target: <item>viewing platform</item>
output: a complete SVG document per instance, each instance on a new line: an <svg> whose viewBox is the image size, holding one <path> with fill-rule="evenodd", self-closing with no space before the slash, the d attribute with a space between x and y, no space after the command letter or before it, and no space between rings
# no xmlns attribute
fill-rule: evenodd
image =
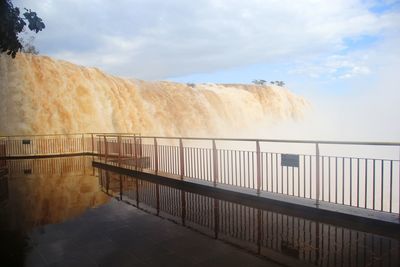
<svg viewBox="0 0 400 267"><path fill-rule="evenodd" d="M339 214L341 218L347 218L358 223L379 222L388 227L398 226L400 222L399 206L400 202L400 143L376 142L347 142L325 141L245 139L164 137L144 136L137 134L115 134L92 133L88 134L71 134L0 137L0 166L5 165L5 159L44 157L89 155L96 156L93 160L93 166L147 179L168 181L170 183L194 186L210 192L216 192L245 201L259 202L263 205L276 205L281 209L287 209L293 212L327 216ZM324 149L326 154L320 152Z"/></svg>
<svg viewBox="0 0 400 267"><path fill-rule="evenodd" d="M176 210L170 212L179 218L184 226L191 219L189 195L194 194L210 200L206 206L208 219L213 222L206 227L217 240L225 231L220 224L224 213L222 203L226 202L251 209L254 215L240 214L237 224L243 216L243 223L254 221L250 229L255 233L251 243L256 247L256 253L262 254L263 248L264 228L269 226L268 220L263 217L265 212L273 214L283 214L300 222L307 221L337 229L348 229L357 233L365 233L397 243L400 239L400 217L399 213L400 185L399 143L310 141L296 140L224 139L142 136L138 134L97 134L25 136L2 137L0 141L1 169L4 174L8 171L7 161L26 159L85 156L90 158L91 165L98 173L101 184L106 193L122 201L132 201L137 207L143 201L159 214L162 205L178 205ZM278 251L296 255L306 248L291 240L291 245L272 248L266 245L270 250L267 257L285 265L286 260L274 254ZM318 229L309 234L321 242L313 245L318 247L325 242L332 242L323 231ZM151 195L138 197L143 184L152 184ZM161 188L183 192L181 196L168 193L163 201ZM325 259L317 254L305 262L321 262ZM327 248L317 248L329 255ZM229 208L227 213L235 213ZM296 236L301 237L301 231Z"/></svg>

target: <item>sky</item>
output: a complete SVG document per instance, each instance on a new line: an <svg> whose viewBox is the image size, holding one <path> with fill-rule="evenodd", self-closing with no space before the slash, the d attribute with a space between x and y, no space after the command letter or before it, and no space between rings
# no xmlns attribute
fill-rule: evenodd
<svg viewBox="0 0 400 267"><path fill-rule="evenodd" d="M347 127L352 128L357 133L342 137L367 139L376 138L400 141L400 127L397 121L400 114L399 72L400 68L400 1L388 0L226 0L200 0L196 1L176 0L74 0L66 1L46 0L38 1L21 0L13 2L16 6L30 8L39 14L47 28L36 36L35 45L42 54L86 66L92 66L118 76L150 80L164 80L195 83L251 83L253 79L283 80L289 89L309 99L320 121L331 121L330 125L320 126L329 129Z"/></svg>

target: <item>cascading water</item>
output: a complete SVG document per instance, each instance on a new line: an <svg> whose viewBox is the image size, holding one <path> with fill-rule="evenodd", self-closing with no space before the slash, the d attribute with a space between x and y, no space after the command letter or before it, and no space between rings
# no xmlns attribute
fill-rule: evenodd
<svg viewBox="0 0 400 267"><path fill-rule="evenodd" d="M169 136L235 136L242 135L254 126L267 126L283 120L296 120L302 117L304 111L308 106L308 102L301 97L295 95L284 88L275 86L200 84L193 86L171 82L152 82L120 78L106 74L95 68L88 68L43 56L20 54L14 59L5 55L0 55L0 134L38 134L88 132L139 132L143 134L151 134Z"/></svg>

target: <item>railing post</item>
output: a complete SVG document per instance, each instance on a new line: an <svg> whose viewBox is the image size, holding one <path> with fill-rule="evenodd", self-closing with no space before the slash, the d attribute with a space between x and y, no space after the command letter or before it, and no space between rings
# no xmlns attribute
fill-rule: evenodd
<svg viewBox="0 0 400 267"><path fill-rule="evenodd" d="M179 140L180 162L180 176L181 180L183 180L184 174L184 155L183 142L181 137Z"/></svg>
<svg viewBox="0 0 400 267"><path fill-rule="evenodd" d="M122 151L121 146L121 135L118 135L117 139L118 141L118 166L121 166L121 155Z"/></svg>
<svg viewBox="0 0 400 267"><path fill-rule="evenodd" d="M214 185L216 185L218 181L218 156L217 152L216 143L215 139L212 140L213 159L213 179Z"/></svg>
<svg viewBox="0 0 400 267"><path fill-rule="evenodd" d="M257 194L260 194L261 184L261 158L260 147L259 140L257 140L256 143L256 153L257 161L256 159L257 165Z"/></svg>
<svg viewBox="0 0 400 267"><path fill-rule="evenodd" d="M316 206L319 206L320 186L320 159L319 144L317 143L315 143L316 147Z"/></svg>
<svg viewBox="0 0 400 267"><path fill-rule="evenodd" d="M154 138L154 149L155 165L155 172L157 175L158 171L158 149L157 140L158 139Z"/></svg>
<svg viewBox="0 0 400 267"><path fill-rule="evenodd" d="M104 139L105 151L105 163L107 163L108 152L107 141L106 135L104 135Z"/></svg>

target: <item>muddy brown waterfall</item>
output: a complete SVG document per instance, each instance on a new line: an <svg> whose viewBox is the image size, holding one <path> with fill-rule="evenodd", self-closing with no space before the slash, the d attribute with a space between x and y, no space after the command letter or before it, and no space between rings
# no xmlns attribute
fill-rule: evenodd
<svg viewBox="0 0 400 267"><path fill-rule="evenodd" d="M0 134L27 134L89 132L139 132L143 134L151 134L169 136L232 136L245 135L250 136L252 127L268 127L281 121L301 119L309 104L304 98L295 95L285 88L274 86L203 84L192 86L186 84L170 82L154 82L120 78L109 75L97 69L78 66L68 62L53 59L49 57L20 54L14 59L1 54L0 59Z"/></svg>

